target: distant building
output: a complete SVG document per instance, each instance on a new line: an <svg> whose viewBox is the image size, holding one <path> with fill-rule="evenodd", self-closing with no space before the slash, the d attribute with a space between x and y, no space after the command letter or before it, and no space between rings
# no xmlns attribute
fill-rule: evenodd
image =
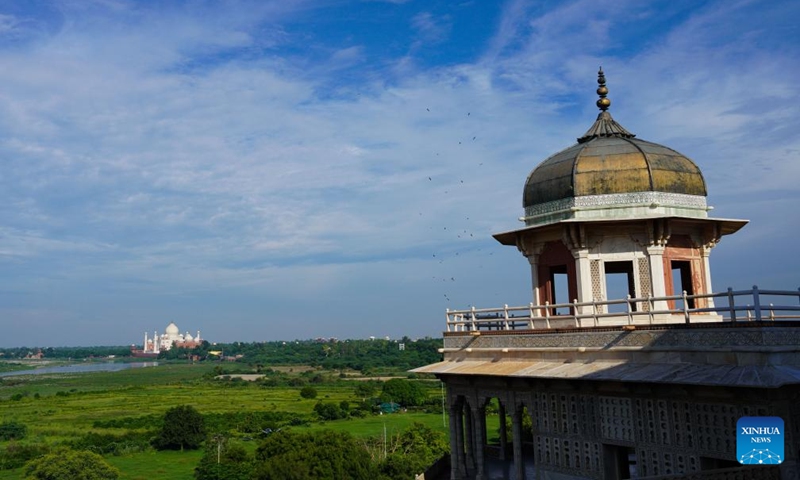
<svg viewBox="0 0 800 480"><path fill-rule="evenodd" d="M39 360L43 358L45 356L40 348L36 353L30 352L29 351L25 358L28 359L35 359Z"/></svg>
<svg viewBox="0 0 800 480"><path fill-rule="evenodd" d="M132 355L136 357L157 357L161 351L167 351L174 347L181 348L194 348L201 344L202 340L199 329L196 336L192 337L188 331L184 334L180 334L180 330L174 322L171 322L165 329L164 333L160 335L155 331L152 337L148 337L147 331L144 335L143 349L138 349L132 346Z"/></svg>

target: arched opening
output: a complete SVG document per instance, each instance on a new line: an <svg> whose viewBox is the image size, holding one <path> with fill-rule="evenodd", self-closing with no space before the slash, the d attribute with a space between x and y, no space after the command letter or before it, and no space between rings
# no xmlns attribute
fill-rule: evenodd
<svg viewBox="0 0 800 480"><path fill-rule="evenodd" d="M547 243L538 258L538 273L539 285L537 285L539 299L541 305L547 304L567 304L577 298L577 282L575 262L573 255L560 240ZM551 308L549 315L570 314L572 309L564 307L560 309Z"/></svg>
<svg viewBox="0 0 800 480"><path fill-rule="evenodd" d="M685 235L673 235L668 242L663 255L665 292L667 296L680 295L685 291L689 295L706 293L703 262L700 249L696 247L689 237ZM688 298L686 308L693 308L706 306L704 302ZM668 302L670 309L683 308L682 300L672 300Z"/></svg>

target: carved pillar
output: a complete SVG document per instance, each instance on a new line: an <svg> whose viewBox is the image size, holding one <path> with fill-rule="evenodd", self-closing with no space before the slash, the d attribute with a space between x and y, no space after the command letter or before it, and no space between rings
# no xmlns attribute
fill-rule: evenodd
<svg viewBox="0 0 800 480"><path fill-rule="evenodd" d="M577 283L578 302L589 302L593 300L592 287L592 281L590 267L590 261L588 257L589 251L586 247L572 251L575 260ZM592 306L581 307L581 311L575 313L592 313ZM575 300L570 298L570 301Z"/></svg>
<svg viewBox="0 0 800 480"><path fill-rule="evenodd" d="M449 410L449 423L450 439L451 461L451 480L460 480L464 477L461 476L460 467L462 463L463 449L463 445L459 445L459 431L458 424L461 420L461 414L459 406L455 405L450 405Z"/></svg>
<svg viewBox="0 0 800 480"><path fill-rule="evenodd" d="M485 476L485 465L484 456L486 435L485 406L480 406L475 409L475 444L476 480L484 480Z"/></svg>
<svg viewBox="0 0 800 480"><path fill-rule="evenodd" d="M531 268L532 301L536 305L540 305L539 285L539 281L537 255L532 255L527 257L529 263Z"/></svg>
<svg viewBox="0 0 800 480"><path fill-rule="evenodd" d="M524 469L522 453L522 420L523 412L521 406L515 406L512 415L512 434L513 450L514 464L515 480L524 480Z"/></svg>
<svg viewBox="0 0 800 480"><path fill-rule="evenodd" d="M702 259L704 287L706 291L698 293L713 293L712 283L711 282L710 265L709 258L711 250L716 243L708 243L700 248L700 251ZM708 298L704 300L707 302L707 307L714 308L715 306L713 298Z"/></svg>
<svg viewBox="0 0 800 480"><path fill-rule="evenodd" d="M666 296L666 291L664 265L663 255L665 248L664 246L650 246L646 249L648 257L650 269L652 297L662 297ZM669 308L667 302L662 300L654 302L653 307L654 310L665 310Z"/></svg>
<svg viewBox="0 0 800 480"><path fill-rule="evenodd" d="M466 477L466 472L464 436L464 418L463 414L464 410L463 404L459 404L456 408L456 456L455 461L457 466L456 471L459 479ZM451 462L454 461L451 454Z"/></svg>
<svg viewBox="0 0 800 480"><path fill-rule="evenodd" d="M506 415L504 403L500 402L498 411L499 421L500 449L499 456L500 460L506 460L507 442L507 438Z"/></svg>
<svg viewBox="0 0 800 480"><path fill-rule="evenodd" d="M464 405L465 411L466 441L466 456L465 460L467 473L474 471L475 463L475 425L471 407L467 404Z"/></svg>
<svg viewBox="0 0 800 480"><path fill-rule="evenodd" d="M543 249L545 244L540 242L536 243L531 242L529 238L517 237L517 248L527 259L531 267L532 302L536 305L540 305L542 301L539 290L540 283L539 272L539 256Z"/></svg>

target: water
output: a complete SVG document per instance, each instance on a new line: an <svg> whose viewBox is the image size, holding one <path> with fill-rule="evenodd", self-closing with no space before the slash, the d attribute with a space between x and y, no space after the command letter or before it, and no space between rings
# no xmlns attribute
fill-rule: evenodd
<svg viewBox="0 0 800 480"><path fill-rule="evenodd" d="M35 369L0 373L0 377L24 375L59 374L68 373L105 372L118 371L133 368L142 368L158 366L158 362L144 362L122 363L115 363L110 362L106 363L101 363L81 364L61 366L43 367Z"/></svg>

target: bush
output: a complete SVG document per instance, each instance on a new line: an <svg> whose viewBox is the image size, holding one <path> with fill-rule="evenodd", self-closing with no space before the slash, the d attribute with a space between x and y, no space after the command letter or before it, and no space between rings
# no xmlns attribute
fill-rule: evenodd
<svg viewBox="0 0 800 480"><path fill-rule="evenodd" d="M60 449L30 462L26 467L27 478L33 480L115 480L119 477L120 473L117 469L109 465L100 455L86 451L75 451L64 449Z"/></svg>
<svg viewBox="0 0 800 480"><path fill-rule="evenodd" d="M19 422L11 421L6 422L0 423L0 441L17 440L21 439L25 437L27 432L27 426Z"/></svg>
<svg viewBox="0 0 800 480"><path fill-rule="evenodd" d="M195 449L199 448L205 437L204 421L202 415L192 406L185 405L169 409L165 414L162 428L154 442L154 446L160 450L164 450L168 449L173 450Z"/></svg>
<svg viewBox="0 0 800 480"><path fill-rule="evenodd" d="M378 478L378 472L366 449L349 434L341 432L324 431L311 434L294 434L285 430L271 435L258 447L256 454L256 474L253 478L260 480L301 480L324 479L351 480L373 480Z"/></svg>
<svg viewBox="0 0 800 480"><path fill-rule="evenodd" d="M383 385L383 390L381 396L382 402L393 402L398 403L404 406L418 406L424 404L427 399L427 393L423 386L416 382L410 381L403 379L396 378L387 381Z"/></svg>
<svg viewBox="0 0 800 480"><path fill-rule="evenodd" d="M30 460L43 456L49 452L49 446L39 444L25 445L19 445L12 442L4 450L0 450L0 470L9 469L14 469L22 467Z"/></svg>
<svg viewBox="0 0 800 480"><path fill-rule="evenodd" d="M346 413L342 412L341 408L335 404L326 402L320 402L315 405L314 410L321 420L335 420L346 417Z"/></svg>
<svg viewBox="0 0 800 480"><path fill-rule="evenodd" d="M215 436L208 441L204 455L195 470L194 476L196 480L248 480L252 478L253 466L252 460L248 455L246 450L240 445L231 443L228 439L219 436Z"/></svg>
<svg viewBox="0 0 800 480"><path fill-rule="evenodd" d="M306 383L305 379L298 377L293 377L288 380L288 382L289 386L296 387L301 387L305 385L306 385Z"/></svg>
<svg viewBox="0 0 800 480"><path fill-rule="evenodd" d="M70 443L73 449L78 450L86 450L103 455L111 454L114 455L122 455L147 450L150 446L149 441L151 434L147 432L142 433L130 432L122 435L104 434L90 432L80 438Z"/></svg>
<svg viewBox="0 0 800 480"><path fill-rule="evenodd" d="M150 429L161 428L163 424L163 416L159 415L152 414L138 417L125 417L103 421L93 421L93 428L110 428L133 429Z"/></svg>
<svg viewBox="0 0 800 480"><path fill-rule="evenodd" d="M408 428L402 432L396 441L391 446L392 453L381 463L380 468L381 472L390 478L413 478L423 471L449 451L449 444L445 435L428 427L423 424L415 422Z"/></svg>
<svg viewBox="0 0 800 480"><path fill-rule="evenodd" d="M300 395L302 398L309 399L313 399L317 397L318 393L316 389L314 387L310 386L304 386L300 391Z"/></svg>

